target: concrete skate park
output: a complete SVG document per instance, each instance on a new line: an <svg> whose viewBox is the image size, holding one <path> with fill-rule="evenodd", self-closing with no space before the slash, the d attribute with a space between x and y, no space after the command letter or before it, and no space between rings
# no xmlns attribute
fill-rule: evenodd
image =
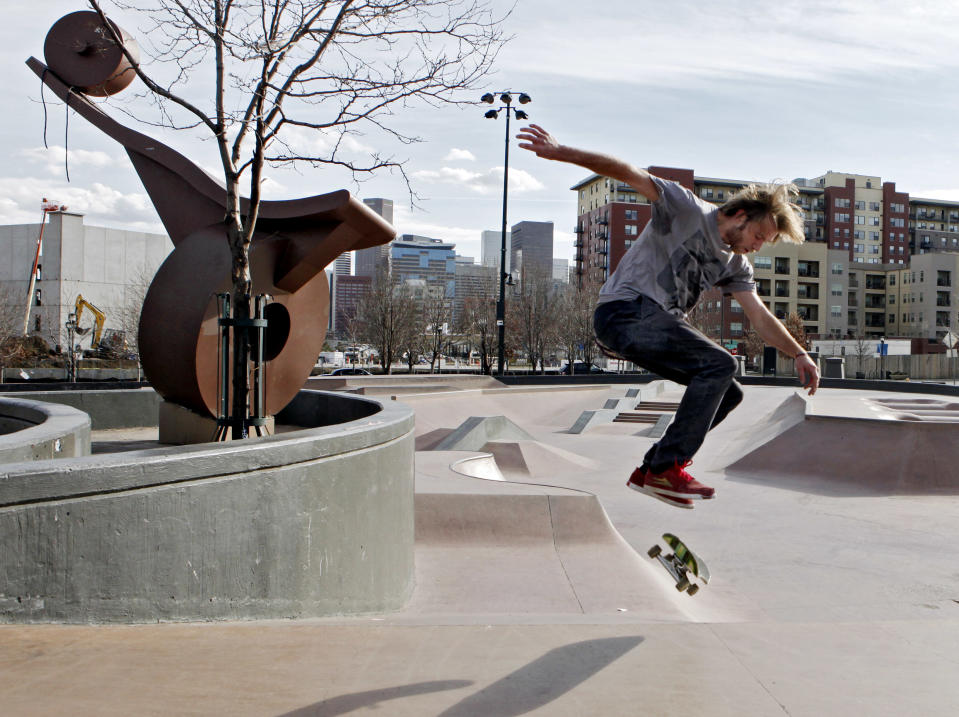
<svg viewBox="0 0 959 717"><path fill-rule="evenodd" d="M309 407L274 436L249 440L249 446L161 447L151 426L84 425L82 415L105 415L78 402L71 411L53 398L7 394L3 403L19 403L17 420L41 430L34 456L4 452L0 481L5 580L0 638L0 702L6 715L34 714L467 715L701 714L708 715L954 715L959 708L955 674L959 660L959 446L955 440L959 398L953 386L828 380L812 399L788 382L745 386L745 401L708 439L690 472L717 489L717 498L681 511L623 487L637 460L667 425L682 387L644 377L614 376L601 383L508 386L484 377L383 377L310 380L328 406L339 397L367 407L340 425L310 426ZM141 592L155 600L163 562L145 552L145 537L127 541L113 532L89 543L54 546L69 509L95 521L111 514L95 505L125 500L142 518L157 514L149 501L161 493L171 516L179 504L198 525L183 526L162 549L179 558L194 548L247 567L251 545L273 563L273 583L256 585L262 600L210 600L197 587L173 584L188 599L153 612L132 600L120 611L78 607L80 587L96 598L96 586L64 579L65 564L46 577L63 591L11 604L10 575L37 580L42 567L12 563L10 544L90 562L98 549L140 565ZM708 563L713 579L693 597L676 591L667 571L645 554L665 531L679 535ZM239 571L207 564L197 580L209 588L241 595ZM305 570L305 558L322 542L350 558ZM85 568L137 592L118 562ZM50 459L69 450L65 435L82 444L87 431L92 455ZM85 470L95 475L64 493L62 478ZM338 517L303 529L302 517L310 513ZM114 423L149 423L112 410ZM370 456L385 470L371 481ZM270 521L280 529L250 541Z"/></svg>

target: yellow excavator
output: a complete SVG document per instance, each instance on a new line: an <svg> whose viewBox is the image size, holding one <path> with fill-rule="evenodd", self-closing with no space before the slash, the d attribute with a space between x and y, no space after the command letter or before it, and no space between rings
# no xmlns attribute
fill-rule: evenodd
<svg viewBox="0 0 959 717"><path fill-rule="evenodd" d="M83 298L82 294L77 296L75 304L75 319L77 326L76 331L78 335L85 335L91 328L81 328L80 325L81 318L84 308L88 309L94 316L93 335L91 343L91 349L96 349L100 343L104 328L105 320L105 316L104 312Z"/></svg>

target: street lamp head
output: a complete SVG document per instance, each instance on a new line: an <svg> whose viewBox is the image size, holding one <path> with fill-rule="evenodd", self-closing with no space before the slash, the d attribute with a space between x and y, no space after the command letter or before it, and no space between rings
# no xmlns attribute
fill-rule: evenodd
<svg viewBox="0 0 959 717"><path fill-rule="evenodd" d="M512 102L512 97L508 92L504 92L504 93L500 95L500 100L504 103L508 105Z"/></svg>
<svg viewBox="0 0 959 717"><path fill-rule="evenodd" d="M525 120L529 119L528 115L525 111L519 110L514 110L515 114L515 118L518 120Z"/></svg>
<svg viewBox="0 0 959 717"><path fill-rule="evenodd" d="M484 117L490 119L497 119L498 117L498 110L491 109L485 113Z"/></svg>
<svg viewBox="0 0 959 717"><path fill-rule="evenodd" d="M494 95L491 93L485 93L481 98L481 102L491 104L495 101Z"/></svg>
<svg viewBox="0 0 959 717"><path fill-rule="evenodd" d="M520 104L526 104L530 102L531 102L531 98L528 94L524 93L521 93L518 100Z"/></svg>

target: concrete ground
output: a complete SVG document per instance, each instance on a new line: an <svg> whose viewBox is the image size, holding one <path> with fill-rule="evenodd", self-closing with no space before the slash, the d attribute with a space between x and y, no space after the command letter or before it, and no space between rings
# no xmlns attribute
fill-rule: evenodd
<svg viewBox="0 0 959 717"><path fill-rule="evenodd" d="M651 442L646 424L605 424L578 435L567 432L581 413L625 395L626 385L573 390L513 389L401 395L417 412L417 458L417 589L409 605L399 613L306 621L122 626L0 626L0 714L130 715L135 714L511 716L516 715L956 715L959 709L959 443L934 420L927 435L915 410L887 401L903 395L821 389L808 407L796 389L749 386L742 406L711 434L690 472L717 489L717 498L682 511L624 488L625 480ZM677 592L665 571L645 553L667 531L680 535L708 563L713 579L693 597ZM503 433L478 451L425 451L472 416L504 416L526 433ZM102 435L97 442L150 441L151 435ZM679 389L669 384L656 401L678 401ZM948 421L951 398L934 405Z"/></svg>

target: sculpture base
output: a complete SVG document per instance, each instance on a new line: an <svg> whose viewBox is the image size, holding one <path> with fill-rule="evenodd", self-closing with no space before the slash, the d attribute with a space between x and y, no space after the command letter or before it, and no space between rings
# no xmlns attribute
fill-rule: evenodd
<svg viewBox="0 0 959 717"><path fill-rule="evenodd" d="M191 410L170 402L163 400L159 404L158 438L160 443L178 445L213 442L217 432L217 424L214 418L198 414ZM262 435L273 435L275 431L275 424L274 419L271 415L262 429ZM232 440L229 430L224 441Z"/></svg>

